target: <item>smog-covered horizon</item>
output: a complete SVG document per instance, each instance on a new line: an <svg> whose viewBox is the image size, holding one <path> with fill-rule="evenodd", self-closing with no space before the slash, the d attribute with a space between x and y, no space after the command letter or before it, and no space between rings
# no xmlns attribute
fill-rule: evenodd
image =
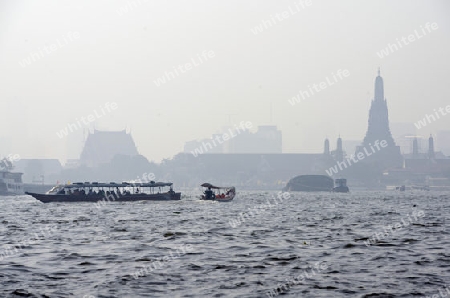
<svg viewBox="0 0 450 298"><path fill-rule="evenodd" d="M446 1L419 2L401 1L263 1L229 2L207 1L174 1L167 3L144 1L110 1L106 4L82 0L68 3L45 0L38 3L30 1L0 1L0 60L1 100L0 153L2 157L17 154L23 159L58 159L63 163L70 159L78 159L90 131L125 131L131 134L139 153L151 161L159 162L183 151L198 153L199 144L208 140L207 151L219 150L218 134L225 147L241 123L252 123L249 132L256 135L260 126L274 126L282 135L282 153L319 153L323 151L324 138L328 138L334 148L340 135L348 152L361 143L368 129L369 108L374 97L374 83L379 70L384 82L384 96L387 101L391 131L403 154L410 149L411 136L419 136L425 151L428 135L439 136L450 124L449 90L446 84L450 78L450 22L447 17L450 6ZM437 137L435 149L444 151L450 148L450 139Z"/></svg>

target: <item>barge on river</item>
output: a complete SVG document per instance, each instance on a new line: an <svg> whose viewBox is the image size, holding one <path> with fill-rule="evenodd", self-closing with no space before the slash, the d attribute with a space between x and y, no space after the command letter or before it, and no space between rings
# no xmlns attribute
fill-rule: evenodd
<svg viewBox="0 0 450 298"><path fill-rule="evenodd" d="M108 183L91 182L79 182L71 184L59 185L55 186L45 194L26 192L26 194L31 196L44 203L57 202L87 202L110 201L168 201L181 199L181 192L174 192L171 182L151 182L147 183L132 183L128 182L116 183L112 182Z"/></svg>

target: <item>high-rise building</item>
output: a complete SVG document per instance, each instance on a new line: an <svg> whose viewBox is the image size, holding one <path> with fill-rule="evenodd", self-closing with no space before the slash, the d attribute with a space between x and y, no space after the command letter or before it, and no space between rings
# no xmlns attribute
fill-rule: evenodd
<svg viewBox="0 0 450 298"><path fill-rule="evenodd" d="M367 132L362 144L362 145L357 148L357 154L361 153L365 154L365 161L374 161L386 168L403 167L403 158L400 151L400 147L396 145L392 136L389 125L387 101L384 96L384 85L382 77L380 75L380 70L378 70L378 75L375 80L375 93L370 107ZM380 144L381 142L386 143L384 147L375 144Z"/></svg>

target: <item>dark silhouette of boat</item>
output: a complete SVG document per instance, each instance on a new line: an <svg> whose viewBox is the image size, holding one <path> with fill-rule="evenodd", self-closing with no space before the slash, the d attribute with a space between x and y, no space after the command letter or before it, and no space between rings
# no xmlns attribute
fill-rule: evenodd
<svg viewBox="0 0 450 298"><path fill-rule="evenodd" d="M173 191L172 183L160 182L155 182L151 181L150 183L130 183L128 182L116 183L80 182L72 184L58 185L54 186L51 190L44 194L25 192L43 203L58 202L88 202L111 201L142 201L146 200L155 201L168 201L181 199L181 193Z"/></svg>
<svg viewBox="0 0 450 298"><path fill-rule="evenodd" d="M301 191L310 192L321 191L325 191L332 192L334 184L333 179L328 176L322 175L301 175L295 177L291 179L283 189L285 191Z"/></svg>
<svg viewBox="0 0 450 298"><path fill-rule="evenodd" d="M347 185L347 179L339 178L340 179L335 179L335 187L333 188L333 192L349 193L349 189Z"/></svg>
<svg viewBox="0 0 450 298"><path fill-rule="evenodd" d="M233 200L235 196L236 192L235 187L233 186L227 187L223 187L215 186L209 183L204 183L200 186L207 188L206 189L200 199L205 200L212 200L222 202L227 202Z"/></svg>

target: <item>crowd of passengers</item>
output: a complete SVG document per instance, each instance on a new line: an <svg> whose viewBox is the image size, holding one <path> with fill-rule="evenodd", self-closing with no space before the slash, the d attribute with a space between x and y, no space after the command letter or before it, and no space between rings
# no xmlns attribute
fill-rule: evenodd
<svg viewBox="0 0 450 298"><path fill-rule="evenodd" d="M98 195L105 196L114 195L116 196L131 195L131 192L128 190L124 190L122 193L119 188L116 189L116 193L114 190L105 192L103 189L99 189L98 191L94 191L90 188L87 194L84 189L74 189L73 192L71 188L67 189L64 188L57 192L57 194L73 195L98 196ZM135 194L139 194L141 193L138 187L135 190ZM171 189L167 192L170 194L174 194L175 192ZM147 193L143 193L141 194L145 194ZM157 192L160 193L160 191Z"/></svg>
<svg viewBox="0 0 450 298"><path fill-rule="evenodd" d="M74 189L72 192L72 189L66 189L62 188L57 194L78 195L96 196L100 195L103 196L116 195L117 192L117 196L126 195L130 195L131 193L130 191L126 190L122 193L118 188L117 191L118 192L113 191L106 191L106 192L102 189L97 190L99 191L94 191L90 188L87 194L84 189L78 190L80 189ZM139 188L136 189L136 194L139 194Z"/></svg>

